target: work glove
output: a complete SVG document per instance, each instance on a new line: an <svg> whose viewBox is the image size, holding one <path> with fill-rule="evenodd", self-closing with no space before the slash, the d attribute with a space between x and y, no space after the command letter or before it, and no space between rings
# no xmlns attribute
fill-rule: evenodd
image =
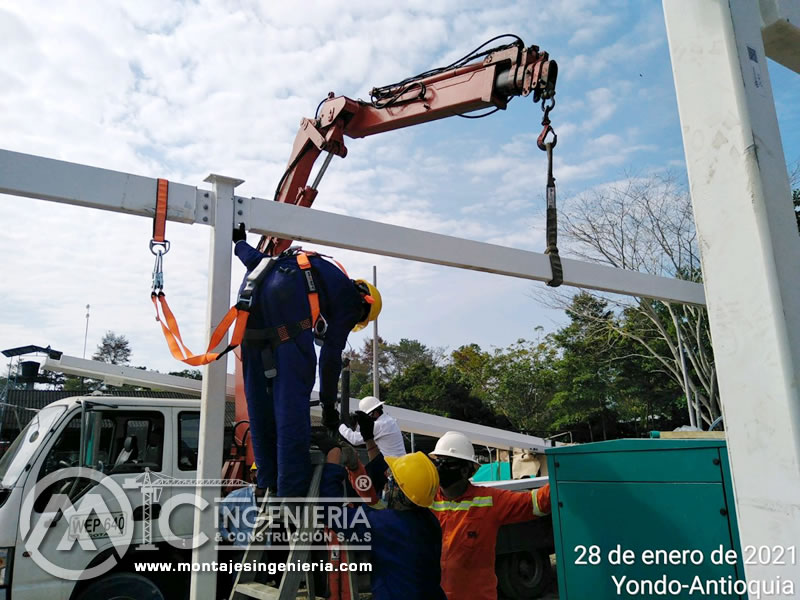
<svg viewBox="0 0 800 600"><path fill-rule="evenodd" d="M240 241L245 241L246 237L245 224L243 223L239 223L239 226L234 228L232 232L232 240L234 244Z"/></svg>
<svg viewBox="0 0 800 600"><path fill-rule="evenodd" d="M357 424L356 417L355 413L349 413L349 425L350 429L355 431L357 427Z"/></svg>
<svg viewBox="0 0 800 600"><path fill-rule="evenodd" d="M339 442L327 433L321 432L312 435L312 440L318 447L323 454L327 456L331 449L341 446Z"/></svg>
<svg viewBox="0 0 800 600"><path fill-rule="evenodd" d="M362 411L356 411L355 416L356 421L358 424L361 435L365 442L369 441L374 439L374 420L368 415Z"/></svg>
<svg viewBox="0 0 800 600"><path fill-rule="evenodd" d="M357 470L359 463L359 459L357 453L354 448L348 445L342 446L340 464L350 471Z"/></svg>
<svg viewBox="0 0 800 600"><path fill-rule="evenodd" d="M340 422L340 415L333 404L324 404L322 408L322 423L325 428L336 431Z"/></svg>

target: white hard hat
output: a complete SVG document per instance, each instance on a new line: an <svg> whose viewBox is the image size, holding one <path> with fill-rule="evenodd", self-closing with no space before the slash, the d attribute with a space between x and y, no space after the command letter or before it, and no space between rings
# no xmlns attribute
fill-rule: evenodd
<svg viewBox="0 0 800 600"><path fill-rule="evenodd" d="M453 431L447 432L438 440L434 449L429 455L436 457L450 457L470 461L476 464L479 464L475 457L473 446L465 434Z"/></svg>
<svg viewBox="0 0 800 600"><path fill-rule="evenodd" d="M373 396L367 396L359 401L359 410L367 414L368 414L385 404L377 398Z"/></svg>

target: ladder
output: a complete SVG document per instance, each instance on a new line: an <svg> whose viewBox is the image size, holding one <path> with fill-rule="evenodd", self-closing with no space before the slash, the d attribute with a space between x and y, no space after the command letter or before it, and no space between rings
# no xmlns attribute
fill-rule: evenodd
<svg viewBox="0 0 800 600"><path fill-rule="evenodd" d="M304 573L297 569L288 570L284 572L279 588L276 588L257 580L263 573L255 570L239 572L228 600L243 600L249 598L260 600L297 600L300 587L305 578L306 590L298 597L310 600L316 598L314 579L314 572L310 569ZM309 555L308 542L303 540L311 539L309 534L313 533L313 525L305 519L296 537L296 542L292 543L289 555L286 562L296 564L307 563ZM326 458L319 452L312 451L311 460L313 467L312 479L307 496L309 500L308 506L312 511L317 502L322 474ZM252 543L248 547L242 559L242 563L263 562L269 550L260 545L253 547ZM270 511L268 517L261 520L254 530L254 538L258 538L257 534L271 528L274 511ZM358 600L357 574L347 571L350 590L350 600Z"/></svg>

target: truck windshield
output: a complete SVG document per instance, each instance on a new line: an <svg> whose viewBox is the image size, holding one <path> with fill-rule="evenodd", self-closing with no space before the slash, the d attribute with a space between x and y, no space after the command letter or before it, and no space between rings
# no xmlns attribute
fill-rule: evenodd
<svg viewBox="0 0 800 600"><path fill-rule="evenodd" d="M0 487L7 488L13 487L36 451L56 422L66 410L66 405L47 406L36 414L20 433L0 459Z"/></svg>

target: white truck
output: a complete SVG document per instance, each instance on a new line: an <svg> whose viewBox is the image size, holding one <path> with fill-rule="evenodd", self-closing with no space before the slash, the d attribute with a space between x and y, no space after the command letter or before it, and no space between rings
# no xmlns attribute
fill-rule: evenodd
<svg viewBox="0 0 800 600"><path fill-rule="evenodd" d="M152 562L178 564L191 562L194 506L190 503L196 484L200 402L192 399L133 398L91 395L58 400L40 410L0 459L0 600L102 600L115 597L137 600L186 597L188 590L189 572L136 571L135 563ZM551 576L549 558L554 546L549 518L503 528L498 538L497 569L501 596L516 600L535 598L546 588ZM116 384L133 383L199 395L199 381L64 356L59 360L47 359L44 368L103 379ZM454 428L467 432L476 444L504 448L542 445L543 440L393 407L390 411L406 432L435 436ZM509 482L492 482L488 484L527 490L546 483L546 476ZM89 513L74 510L90 492L96 505ZM218 577L221 594L227 577ZM233 380L228 393L233 395Z"/></svg>

